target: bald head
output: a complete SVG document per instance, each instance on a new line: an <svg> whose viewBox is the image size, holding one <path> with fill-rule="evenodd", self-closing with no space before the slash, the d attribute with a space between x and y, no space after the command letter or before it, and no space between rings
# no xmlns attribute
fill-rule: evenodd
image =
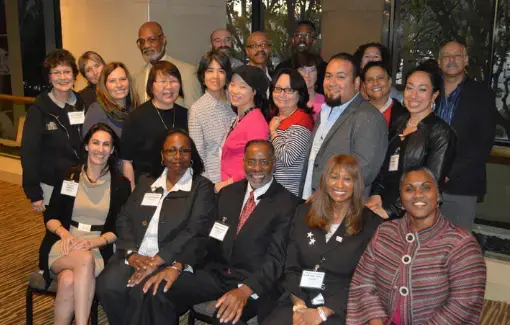
<svg viewBox="0 0 510 325"><path fill-rule="evenodd" d="M142 31L149 30L153 32L155 34L164 34L163 31L162 26L158 23L154 21L150 21L141 25L139 29L139 37L142 32Z"/></svg>
<svg viewBox="0 0 510 325"><path fill-rule="evenodd" d="M441 47L439 54L438 62L441 69L445 77L455 78L459 78L464 76L464 71L467 65L469 60L465 46L455 41L450 41Z"/></svg>

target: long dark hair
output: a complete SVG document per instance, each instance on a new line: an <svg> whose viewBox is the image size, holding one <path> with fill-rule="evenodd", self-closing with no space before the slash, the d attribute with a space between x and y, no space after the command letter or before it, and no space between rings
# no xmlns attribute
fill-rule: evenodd
<svg viewBox="0 0 510 325"><path fill-rule="evenodd" d="M274 102L273 97L273 91L281 75L289 75L290 83L291 88L298 92L299 98L297 104L297 108L301 109L310 114L313 110L306 105L309 100L309 95L307 86L305 80L297 70L286 68L279 70L275 77L273 77L271 82L270 89L270 103L272 117L278 115L278 108Z"/></svg>
<svg viewBox="0 0 510 325"><path fill-rule="evenodd" d="M99 131L103 131L107 133L111 136L112 142L112 148L114 149L101 173L101 176L105 175L109 170L112 176L116 175L118 173L120 140L116 133L115 133L111 127L106 124L100 122L93 125L89 130L84 137L81 145L81 149L84 157L88 157L88 153L85 149L85 147L89 142L91 138L95 133ZM87 169L88 164L88 160L85 158L84 168Z"/></svg>
<svg viewBox="0 0 510 325"><path fill-rule="evenodd" d="M185 130L178 128L170 129L162 143L161 150L162 153L164 149L164 144L169 136L176 134L180 134L184 136L189 140L191 148L191 160L192 162L191 167L194 175L201 175L205 171L205 167L202 159L199 153L193 140L190 136Z"/></svg>

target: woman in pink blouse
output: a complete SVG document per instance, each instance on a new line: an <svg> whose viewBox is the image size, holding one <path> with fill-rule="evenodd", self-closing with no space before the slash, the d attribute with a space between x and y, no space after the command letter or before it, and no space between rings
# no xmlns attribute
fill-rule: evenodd
<svg viewBox="0 0 510 325"><path fill-rule="evenodd" d="M315 122L319 116L322 106L325 102L325 97L321 94L316 92L318 79L318 75L317 68L321 61L320 57L312 53L305 51L297 54L294 62L293 63L293 69L297 70L303 77L306 83L309 96L309 100L307 106L312 109L312 117Z"/></svg>
<svg viewBox="0 0 510 325"><path fill-rule="evenodd" d="M245 65L237 68L233 72L233 76L228 88L230 101L232 105L237 111L237 117L232 124L221 149L221 181L215 185L215 190L218 191L225 186L237 181L245 178L243 163L243 159L245 146L248 141L258 139L263 139L267 140L269 135L269 130L266 118L268 107L268 102L266 96L269 82L263 70L257 67Z"/></svg>

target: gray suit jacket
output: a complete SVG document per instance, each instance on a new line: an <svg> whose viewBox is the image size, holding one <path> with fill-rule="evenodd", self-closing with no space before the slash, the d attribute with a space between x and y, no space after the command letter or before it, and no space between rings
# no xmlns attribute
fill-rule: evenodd
<svg viewBox="0 0 510 325"><path fill-rule="evenodd" d="M347 154L355 157L360 165L362 171L365 187L365 196L368 197L371 185L375 179L379 172L385 157L388 143L388 131L387 126L382 114L371 104L365 100L358 94L353 100L334 124L326 136L314 162L312 182L312 193L318 189L321 175L329 158L337 154ZM301 183L300 196L302 195L308 167L308 159L307 157L303 171ZM309 157L315 135L320 124L320 117L314 128L312 137L307 149Z"/></svg>
<svg viewBox="0 0 510 325"><path fill-rule="evenodd" d="M181 75L182 81L182 87L184 95L184 100L182 97L178 97L176 103L188 109L190 108L192 104L202 96L201 88L196 75L196 68L192 65L169 56L167 53L161 59L173 63L178 69ZM152 66L150 63L146 63L137 74L134 75L136 87L141 103L143 103L148 99L146 93L146 86L148 74Z"/></svg>

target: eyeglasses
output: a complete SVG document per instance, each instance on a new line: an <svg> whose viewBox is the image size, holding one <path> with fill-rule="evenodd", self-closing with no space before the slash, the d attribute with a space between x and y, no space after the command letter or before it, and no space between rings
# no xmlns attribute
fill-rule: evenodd
<svg viewBox="0 0 510 325"><path fill-rule="evenodd" d="M65 70L63 71L53 71L50 73L53 77L57 78L62 76L67 77L69 77L73 75L73 74L72 70Z"/></svg>
<svg viewBox="0 0 510 325"><path fill-rule="evenodd" d="M143 46L146 42L152 44L158 41L164 35L162 34L161 34L157 36L152 36L147 38L147 39L140 38L136 40L136 43L138 47L139 47Z"/></svg>
<svg viewBox="0 0 510 325"><path fill-rule="evenodd" d="M254 167L258 165L256 164L260 164L263 167L269 167L272 162L272 160L265 160L267 159L260 160L252 159L248 159L247 161L246 159L246 164L250 167Z"/></svg>
<svg viewBox="0 0 510 325"><path fill-rule="evenodd" d="M312 73L318 72L317 71L316 67L312 66L308 67L305 66L305 67L298 68L298 72L303 73L301 74Z"/></svg>
<svg viewBox="0 0 510 325"><path fill-rule="evenodd" d="M286 88L276 87L272 90L276 93L280 93L284 92L286 94L293 94L296 90L292 88Z"/></svg>
<svg viewBox="0 0 510 325"><path fill-rule="evenodd" d="M162 87L168 85L173 86L171 85L180 84L178 80L172 79L165 79L163 80L156 80L153 82Z"/></svg>
<svg viewBox="0 0 510 325"><path fill-rule="evenodd" d="M179 154L183 156L185 155L189 155L191 153L191 149L185 148L175 149L177 148L173 148L171 149L167 149L163 150L163 153L168 156L172 157L177 155L177 153L181 153Z"/></svg>
<svg viewBox="0 0 510 325"><path fill-rule="evenodd" d="M257 44L252 44L245 46L248 48L252 50L256 50L261 49L263 50L268 49L272 47L272 44L268 43L255 43Z"/></svg>

